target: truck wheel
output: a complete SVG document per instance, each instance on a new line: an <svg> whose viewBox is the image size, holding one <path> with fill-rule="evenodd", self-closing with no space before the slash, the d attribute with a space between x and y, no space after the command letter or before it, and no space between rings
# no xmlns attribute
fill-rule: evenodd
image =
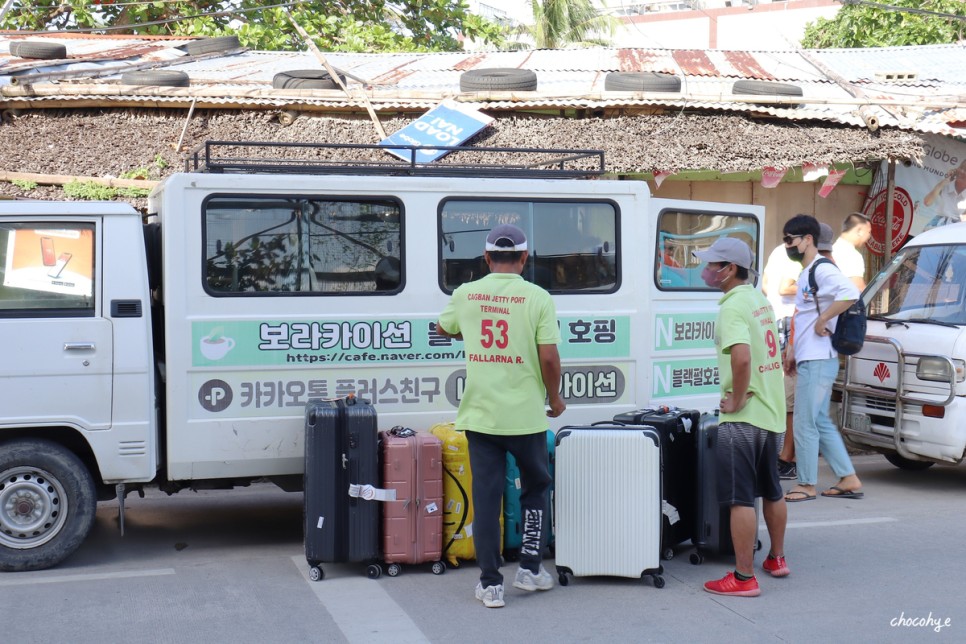
<svg viewBox="0 0 966 644"><path fill-rule="evenodd" d="M11 41L9 46L10 54L15 57L30 59L62 60L67 58L66 47L65 45L58 43L34 41Z"/></svg>
<svg viewBox="0 0 966 644"><path fill-rule="evenodd" d="M903 457L897 454L886 454L885 457L891 464L901 469L911 471L919 471L927 469L935 464L934 462L922 461L914 461Z"/></svg>
<svg viewBox="0 0 966 644"><path fill-rule="evenodd" d="M483 91L532 91L537 89L537 76L535 72L527 69L509 68L483 68L466 71L460 75L460 92Z"/></svg>
<svg viewBox="0 0 966 644"><path fill-rule="evenodd" d="M155 86L188 87L190 84L190 79L188 74L182 71L176 70L139 70L121 73L121 85Z"/></svg>
<svg viewBox="0 0 966 644"><path fill-rule="evenodd" d="M184 51L190 55L200 55L235 50L241 48L239 40L237 36L231 35L227 36L208 37L190 41L180 47Z"/></svg>
<svg viewBox="0 0 966 644"><path fill-rule="evenodd" d="M96 490L91 474L77 456L59 444L43 439L25 439L0 443L0 571L28 571L48 568L62 562L81 545L92 527L96 510Z"/></svg>
<svg viewBox="0 0 966 644"><path fill-rule="evenodd" d="M639 91L662 92L679 92L681 88L681 79L675 75L653 72L610 72L605 77L605 91Z"/></svg>

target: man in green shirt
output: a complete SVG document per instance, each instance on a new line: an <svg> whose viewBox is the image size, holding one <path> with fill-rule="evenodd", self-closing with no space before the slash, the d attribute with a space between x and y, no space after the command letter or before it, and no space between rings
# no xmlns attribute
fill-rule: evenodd
<svg viewBox="0 0 966 644"><path fill-rule="evenodd" d="M487 235L484 257L491 273L478 280L457 287L436 326L440 334L465 341L467 379L456 419L456 428L466 431L473 477L474 541L481 574L475 597L490 609L505 606L500 550L501 536L500 522L507 453L513 454L520 469L523 530L520 563L513 586L527 591L550 590L554 578L542 567L543 525L548 508L551 479L546 439L547 417L558 417L566 407L560 393L559 331L554 304L548 292L521 277L529 253L525 233L516 226L502 223Z"/></svg>
<svg viewBox="0 0 966 644"><path fill-rule="evenodd" d="M770 541L769 555L763 563L763 570L778 578L790 574L783 552L787 513L777 468L778 446L785 424L785 402L782 359L774 310L762 293L748 282L753 273L753 257L750 247L738 238L720 237L706 250L692 252L697 259L706 263L701 276L706 285L724 291L716 324L715 339L722 395L716 452L718 501L730 506L730 525L736 560L735 571L727 573L723 579L706 582L705 589L711 593L736 596L759 596L760 588L754 573L754 554L757 518L754 509L756 496L764 497L763 510Z"/></svg>

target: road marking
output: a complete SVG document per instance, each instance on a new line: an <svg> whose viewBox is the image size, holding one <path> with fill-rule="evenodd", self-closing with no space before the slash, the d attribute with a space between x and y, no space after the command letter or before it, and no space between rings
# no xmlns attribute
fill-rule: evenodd
<svg viewBox="0 0 966 644"><path fill-rule="evenodd" d="M788 522L785 529L798 528L824 527L837 526L844 526L893 522L899 521L893 517L869 517L869 518L829 521L795 522Z"/></svg>
<svg viewBox="0 0 966 644"><path fill-rule="evenodd" d="M350 643L422 644L430 641L409 617L407 613L389 596L379 583L366 577L343 577L313 582L309 580L309 568L303 556L293 556L293 561L309 585Z"/></svg>
<svg viewBox="0 0 966 644"><path fill-rule="evenodd" d="M99 573L47 576L30 576L9 578L5 575L0 581L0 587L19 586L42 584L113 579L170 575L175 574L175 570L170 568L165 569L143 570L124 571L109 573Z"/></svg>

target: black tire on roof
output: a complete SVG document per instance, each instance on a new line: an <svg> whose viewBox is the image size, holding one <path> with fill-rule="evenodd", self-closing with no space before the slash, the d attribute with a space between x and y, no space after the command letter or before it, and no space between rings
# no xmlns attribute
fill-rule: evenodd
<svg viewBox="0 0 966 644"><path fill-rule="evenodd" d="M59 43L31 41L11 41L9 49L12 56L16 57L32 59L45 59L49 60L64 59L67 57L66 46Z"/></svg>
<svg viewBox="0 0 966 644"><path fill-rule="evenodd" d="M605 91L641 91L664 92L679 92L681 88L681 78L675 75L653 72L614 72L606 74L604 87Z"/></svg>
<svg viewBox="0 0 966 644"><path fill-rule="evenodd" d="M180 49L191 55L199 55L233 50L241 47L239 40L236 35L227 36L211 37L194 40L180 46Z"/></svg>
<svg viewBox="0 0 966 644"><path fill-rule="evenodd" d="M340 89L338 83L331 76L328 71L319 69L308 69L306 70L294 70L278 73L273 78L272 86L276 89ZM339 74L339 78L344 85L346 81L345 75Z"/></svg>
<svg viewBox="0 0 966 644"><path fill-rule="evenodd" d="M151 86L188 87L190 83L189 77L187 73L175 70L139 70L135 71L124 72L121 76L121 84L128 85Z"/></svg>
<svg viewBox="0 0 966 644"><path fill-rule="evenodd" d="M512 68L483 68L468 71L463 73L460 78L460 88L461 92L482 91L499 91L503 90L532 91L537 89L537 74L531 70Z"/></svg>
<svg viewBox="0 0 966 644"><path fill-rule="evenodd" d="M732 92L734 94L756 95L771 96L803 96L803 92L800 86L789 84L768 81L746 80L741 80L734 82Z"/></svg>

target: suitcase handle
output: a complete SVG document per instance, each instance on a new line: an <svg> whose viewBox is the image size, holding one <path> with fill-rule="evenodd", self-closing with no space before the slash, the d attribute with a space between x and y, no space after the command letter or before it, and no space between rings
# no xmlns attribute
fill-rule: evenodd
<svg viewBox="0 0 966 644"><path fill-rule="evenodd" d="M400 437L404 438L412 436L416 433L413 429L398 425L393 427L388 431L391 435Z"/></svg>
<svg viewBox="0 0 966 644"><path fill-rule="evenodd" d="M627 423L620 421L616 421L612 420L610 421L598 421L593 423L589 426L599 426L603 425L612 426L627 426Z"/></svg>

